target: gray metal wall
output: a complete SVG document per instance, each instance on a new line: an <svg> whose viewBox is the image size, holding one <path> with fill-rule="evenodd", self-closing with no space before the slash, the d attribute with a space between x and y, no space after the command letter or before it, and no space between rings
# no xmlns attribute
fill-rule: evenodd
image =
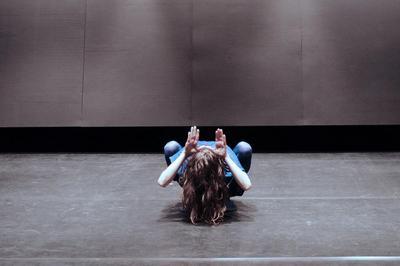
<svg viewBox="0 0 400 266"><path fill-rule="evenodd" d="M301 125L400 124L400 1L394 0L124 0L1 0L0 5L0 126L186 126L192 124L213 126L236 125Z"/></svg>

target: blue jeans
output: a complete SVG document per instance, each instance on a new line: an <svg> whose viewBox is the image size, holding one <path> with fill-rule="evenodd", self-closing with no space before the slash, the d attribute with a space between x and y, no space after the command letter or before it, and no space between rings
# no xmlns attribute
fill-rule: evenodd
<svg viewBox="0 0 400 266"><path fill-rule="evenodd" d="M249 143L244 141L240 141L233 149L233 151L236 155L240 163L243 167L246 173L248 173L251 165L252 152L252 148ZM167 165L169 166L171 163L169 157L173 155L180 150L183 146L176 141L172 140L167 143L164 147L164 153ZM243 195L244 191L239 187L236 182L232 182L229 189L230 197ZM177 173L174 179L176 182L179 177Z"/></svg>

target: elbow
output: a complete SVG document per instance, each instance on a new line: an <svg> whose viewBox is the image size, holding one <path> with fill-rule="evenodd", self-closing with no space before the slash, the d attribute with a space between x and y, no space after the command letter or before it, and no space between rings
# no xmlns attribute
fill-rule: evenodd
<svg viewBox="0 0 400 266"><path fill-rule="evenodd" d="M160 186L165 188L166 186L166 185L162 180L160 177L157 181L157 182Z"/></svg>
<svg viewBox="0 0 400 266"><path fill-rule="evenodd" d="M159 185L164 188L166 187L166 184L164 184L160 182L158 182Z"/></svg>
<svg viewBox="0 0 400 266"><path fill-rule="evenodd" d="M250 182L244 186L243 189L244 191L248 191L252 186L252 185Z"/></svg>

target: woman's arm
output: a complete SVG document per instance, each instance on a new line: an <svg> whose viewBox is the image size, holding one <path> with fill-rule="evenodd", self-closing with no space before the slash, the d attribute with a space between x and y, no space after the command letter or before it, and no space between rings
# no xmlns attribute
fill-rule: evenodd
<svg viewBox="0 0 400 266"><path fill-rule="evenodd" d="M157 182L160 186L165 187L172 181L175 176L177 171L186 158L185 151L184 149L181 154L177 157L177 159L170 164L161 174Z"/></svg>
<svg viewBox="0 0 400 266"><path fill-rule="evenodd" d="M172 181L175 176L177 171L186 158L190 156L192 154L198 151L197 144L197 143L199 139L199 129L196 128L196 126L192 126L190 131L188 133L188 137L183 151L182 152L175 161L170 164L161 174L157 182L160 186L165 187Z"/></svg>
<svg viewBox="0 0 400 266"><path fill-rule="evenodd" d="M226 136L227 135L223 134L223 130L218 128L215 133L216 147L216 152L225 158L225 160L230 169L235 180L240 187L245 191L251 188L251 182L246 172L245 172L240 168L236 165L236 164L229 156L226 150Z"/></svg>
<svg viewBox="0 0 400 266"><path fill-rule="evenodd" d="M229 157L228 153L227 152L225 159L226 162L230 169L235 180L240 187L245 191L250 189L252 184L246 172L245 172L240 168L239 168L233 160Z"/></svg>

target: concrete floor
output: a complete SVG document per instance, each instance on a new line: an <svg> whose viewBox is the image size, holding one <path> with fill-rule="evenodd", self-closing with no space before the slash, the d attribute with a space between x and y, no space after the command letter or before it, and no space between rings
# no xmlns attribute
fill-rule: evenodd
<svg viewBox="0 0 400 266"><path fill-rule="evenodd" d="M0 265L234 265L400 265L400 153L293 153L289 154L254 154L249 175L254 186L242 196L233 198L238 210L229 216L224 223L218 226L194 226L184 222L180 207L180 186L175 183L166 188L159 187L155 181L166 166L163 154L0 154Z"/></svg>

